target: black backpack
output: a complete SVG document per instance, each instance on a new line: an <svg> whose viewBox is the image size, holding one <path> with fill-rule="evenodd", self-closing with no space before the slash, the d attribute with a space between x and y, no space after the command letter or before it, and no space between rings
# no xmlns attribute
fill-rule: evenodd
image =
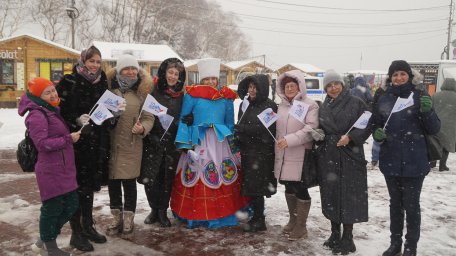
<svg viewBox="0 0 456 256"><path fill-rule="evenodd" d="M20 166L24 172L34 172L35 165L37 161L38 153L38 152L32 140L29 135L29 131L30 130L26 129L25 134L25 138L21 141L19 142L18 147L16 152L17 160ZM36 109L42 112L46 118L47 122L49 122L48 117L46 113L43 109Z"/></svg>

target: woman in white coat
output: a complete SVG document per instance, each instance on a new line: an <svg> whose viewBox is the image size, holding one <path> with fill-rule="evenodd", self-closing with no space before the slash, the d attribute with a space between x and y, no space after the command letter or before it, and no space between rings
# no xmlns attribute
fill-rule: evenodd
<svg viewBox="0 0 456 256"><path fill-rule="evenodd" d="M311 203L311 199L306 187L302 186L301 177L304 160L305 148L310 149L312 146L314 130L318 127L318 106L315 101L307 97L306 87L304 73L298 70L294 70L285 73L280 76L277 81L277 92L282 101L278 108L278 112L279 118L276 125L277 133L276 132L277 143L275 149L275 166L274 168L275 176L281 184L285 185L285 195L289 211L290 218L288 224L284 227L283 232L289 235L289 240L296 240L302 237L307 237L306 223L310 208ZM290 114L291 106L298 101L308 105L308 111L303 120L299 120Z"/></svg>

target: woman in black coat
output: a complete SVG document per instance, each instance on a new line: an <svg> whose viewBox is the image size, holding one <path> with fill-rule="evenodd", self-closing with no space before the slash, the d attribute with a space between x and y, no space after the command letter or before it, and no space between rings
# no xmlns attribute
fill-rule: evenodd
<svg viewBox="0 0 456 256"><path fill-rule="evenodd" d="M277 113L277 106L273 101L268 98L269 92L269 80L267 76L259 74L247 77L241 81L238 87L238 95L242 100L248 94L248 99L249 104L245 111L242 111L244 102L239 109L238 119L240 120L235 126L235 134L236 140L240 148L241 158L241 165L244 175L241 186L241 194L244 196L253 196L251 203L253 207L254 213L253 217L244 228L245 231L251 232L262 231L266 230L264 211L264 196L269 197L276 193L277 182L274 176L274 140L271 134L275 134L276 130L274 122L268 129L263 125L257 116L266 109L270 108Z"/></svg>
<svg viewBox="0 0 456 256"><path fill-rule="evenodd" d="M425 92L419 91L412 82L413 76L410 66L406 61L398 60L392 62L388 72L388 80L389 84L383 94L379 96L373 110L372 122L374 131L373 138L381 144L379 168L384 175L390 197L390 221L391 243L389 248L384 252L382 256L393 256L401 254L404 223L404 211L406 216L406 226L407 232L403 255L408 256L416 255L417 245L420 235L421 212L420 205L420 198L421 190L425 176L429 173L430 169L429 161L427 157L427 149L424 134L436 134L440 129L440 121L433 108L431 98ZM398 98L410 98L414 102L402 110L391 113Z"/></svg>
<svg viewBox="0 0 456 256"><path fill-rule="evenodd" d="M332 249L334 253L346 254L356 251L352 233L354 223L364 222L368 221L367 167L364 153L363 144L370 134L369 128L362 129L354 128L346 134L367 108L366 104L359 98L351 95L348 89L343 86L343 81L340 75L330 69L324 76L324 87L328 95L320 108L319 117L320 127L324 130L325 136L323 143L317 148L319 157L318 164L320 189L322 210L325 217L331 221L331 236L323 245ZM341 239L341 223L344 228Z"/></svg>
<svg viewBox="0 0 456 256"><path fill-rule="evenodd" d="M176 136L183 96L183 87L186 76L186 72L183 64L178 58L169 58L162 62L158 70L157 77L155 79L156 88L151 95L162 105L168 108L167 114L175 117L166 133L160 122L155 122L151 132L143 140L143 156L141 166L141 173L137 180L145 186L145 192L150 206L152 210L143 222L146 224L151 224L158 221L162 227L170 227L171 223L167 216L167 211L169 204L173 180L179 159L180 154L176 149L174 142Z"/></svg>
<svg viewBox="0 0 456 256"><path fill-rule="evenodd" d="M98 100L107 89L107 81L105 73L101 69L101 52L94 45L81 52L81 56L77 63L73 69L73 73L65 75L56 86L61 102L61 114L70 128L72 133L79 130L85 125L82 131L80 140L74 144L75 158L77 172L78 190L80 206L73 217L70 221L72 232L70 245L82 251L93 251L94 249L88 240L97 243L102 243L106 242L106 237L98 233L95 229L92 213L93 205L94 191L99 191L102 184L106 184L108 171L109 133L106 121L103 125L99 126L90 121L89 113Z"/></svg>

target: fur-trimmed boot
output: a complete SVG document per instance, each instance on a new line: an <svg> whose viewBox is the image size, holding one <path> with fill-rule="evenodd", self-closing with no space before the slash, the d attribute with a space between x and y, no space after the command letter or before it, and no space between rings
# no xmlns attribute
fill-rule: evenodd
<svg viewBox="0 0 456 256"><path fill-rule="evenodd" d="M134 226L134 219L135 213L131 211L124 211L123 216L123 224L122 235L121 235L123 239L129 239L133 236Z"/></svg>
<svg viewBox="0 0 456 256"><path fill-rule="evenodd" d="M296 218L297 214L296 211L297 203L297 199L295 195L293 194L287 194L286 192L285 196L289 212L289 220L287 224L284 227L282 231L283 233L287 234L291 232L295 226L296 222Z"/></svg>
<svg viewBox="0 0 456 256"><path fill-rule="evenodd" d="M303 200L297 199L297 215L296 224L289 236L288 239L292 241L297 240L301 238L307 238L307 228L306 226L307 220L309 213L311 204L311 200Z"/></svg>
<svg viewBox="0 0 456 256"><path fill-rule="evenodd" d="M122 232L123 220L122 211L119 209L111 209L111 214L113 215L113 219L110 225L107 227L106 232L107 235L112 236L116 235Z"/></svg>

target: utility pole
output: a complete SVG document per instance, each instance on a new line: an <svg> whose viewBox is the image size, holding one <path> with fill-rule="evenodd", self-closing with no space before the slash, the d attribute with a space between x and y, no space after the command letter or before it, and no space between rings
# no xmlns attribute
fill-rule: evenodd
<svg viewBox="0 0 456 256"><path fill-rule="evenodd" d="M451 34L452 23L453 7L453 0L451 0L450 5L449 21L448 24L448 34L447 41L446 52L447 60L451 59L450 58L450 52Z"/></svg>
<svg viewBox="0 0 456 256"><path fill-rule="evenodd" d="M75 19L78 18L79 14L79 12L75 6L75 0L69 0L69 2L70 6L66 8L67 15L70 17L71 21L71 25L72 41L72 48L75 49Z"/></svg>

